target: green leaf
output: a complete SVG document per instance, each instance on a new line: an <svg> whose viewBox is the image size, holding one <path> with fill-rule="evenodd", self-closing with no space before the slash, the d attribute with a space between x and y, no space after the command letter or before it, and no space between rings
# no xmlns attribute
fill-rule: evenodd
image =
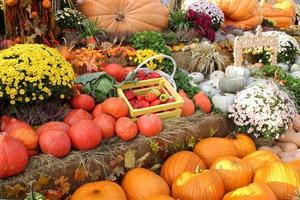
<svg viewBox="0 0 300 200"><path fill-rule="evenodd" d="M90 73L78 76L75 81L75 83L78 83L76 84L80 83L84 85L91 81L96 79L105 74L104 72L98 72L96 73Z"/></svg>
<svg viewBox="0 0 300 200"><path fill-rule="evenodd" d="M136 159L135 157L136 151L134 150L128 150L125 154L124 164L125 168L130 169L134 168L135 166Z"/></svg>
<svg viewBox="0 0 300 200"><path fill-rule="evenodd" d="M85 84L81 90L83 93L90 95L92 90L91 89L91 85L90 84L86 84L86 86Z"/></svg>

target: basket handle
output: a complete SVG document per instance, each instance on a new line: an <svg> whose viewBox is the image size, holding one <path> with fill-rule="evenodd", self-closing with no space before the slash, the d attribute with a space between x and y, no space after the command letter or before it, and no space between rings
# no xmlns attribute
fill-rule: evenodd
<svg viewBox="0 0 300 200"><path fill-rule="evenodd" d="M162 58L160 57L166 58L172 61L173 65L173 71L171 75L172 78L174 78L176 71L177 67L176 62L173 57L163 54L158 54L160 55L156 55L149 58L144 61L138 65L134 71L135 72L137 72L138 69L142 68L142 66L148 63L148 62L157 58Z"/></svg>

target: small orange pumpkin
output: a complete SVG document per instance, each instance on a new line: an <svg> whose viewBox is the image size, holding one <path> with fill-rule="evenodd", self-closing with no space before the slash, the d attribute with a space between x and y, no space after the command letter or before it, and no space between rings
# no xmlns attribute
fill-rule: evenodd
<svg viewBox="0 0 300 200"><path fill-rule="evenodd" d="M31 128L27 127L22 127L17 129L16 129L9 133L10 136L21 141L25 146L28 149L26 150L35 149L37 147L38 143L38 136L35 131Z"/></svg>
<svg viewBox="0 0 300 200"><path fill-rule="evenodd" d="M117 136L121 138L122 140L127 141L134 139L138 133L138 129L136 123L134 122L129 118L125 117L120 117L122 118L119 118L115 125L116 131Z"/></svg>
<svg viewBox="0 0 300 200"><path fill-rule="evenodd" d="M201 91L202 92L200 92L193 97L194 101L195 101L195 105L199 107L202 111L206 113L210 113L212 109L212 105L211 102L205 93Z"/></svg>
<svg viewBox="0 0 300 200"><path fill-rule="evenodd" d="M99 116L103 113L102 108L102 104L97 104L94 109L92 113L92 117L95 118Z"/></svg>
<svg viewBox="0 0 300 200"><path fill-rule="evenodd" d="M183 98L184 102L184 103L181 109L181 116L184 116L185 117L193 115L195 111L195 106L192 100L187 97L186 94L182 93L179 93L182 98Z"/></svg>
<svg viewBox="0 0 300 200"><path fill-rule="evenodd" d="M53 122L48 122L39 127L36 131L37 135L40 136L43 132L51 130L60 131L64 132L68 134L70 127L69 125L63 122L57 121L51 121Z"/></svg>
<svg viewBox="0 0 300 200"><path fill-rule="evenodd" d="M146 114L148 115L144 115L138 118L137 122L138 128L141 134L147 137L149 137L154 136L158 134L162 131L163 127L163 123L159 116L156 114Z"/></svg>
<svg viewBox="0 0 300 200"><path fill-rule="evenodd" d="M64 119L64 122L70 126L72 126L78 123L79 121L84 120L91 120L92 118L92 116L86 111L82 109L75 109L73 110L66 115Z"/></svg>
<svg viewBox="0 0 300 200"><path fill-rule="evenodd" d="M228 136L227 138L231 141L232 141L234 145L236 148L238 155L239 158L242 158L251 153L255 151L256 151L256 146L252 139L247 135L246 134L236 133L238 134L233 134Z"/></svg>
<svg viewBox="0 0 300 200"><path fill-rule="evenodd" d="M17 0L6 0L5 3L7 5L11 7L15 6L20 2Z"/></svg>
<svg viewBox="0 0 300 200"><path fill-rule="evenodd" d="M173 183L178 176L182 173L186 171L195 171L198 167L202 170L207 168L206 167L204 163L195 153L188 151L181 151L174 154L167 159L162 166L160 174L171 187Z"/></svg>
<svg viewBox="0 0 300 200"><path fill-rule="evenodd" d="M127 105L123 99L119 97L113 97L106 99L102 104L102 111L113 116L116 120L117 119L121 117L127 117L129 112L128 106Z"/></svg>
<svg viewBox="0 0 300 200"><path fill-rule="evenodd" d="M111 116L105 113L103 113L97 117L93 119L93 123L94 122L98 125L101 130L102 134L102 138L105 139L111 138L113 137L115 132L115 128L116 120Z"/></svg>

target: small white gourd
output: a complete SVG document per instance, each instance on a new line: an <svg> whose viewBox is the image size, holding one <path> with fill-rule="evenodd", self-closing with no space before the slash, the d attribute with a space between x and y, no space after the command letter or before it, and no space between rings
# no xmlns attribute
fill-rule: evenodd
<svg viewBox="0 0 300 200"><path fill-rule="evenodd" d="M216 108L220 109L223 113L228 113L228 110L229 106L233 104L235 96L234 94L228 94L224 93L226 94L219 94L215 95L212 99L212 102Z"/></svg>
<svg viewBox="0 0 300 200"><path fill-rule="evenodd" d="M215 71L210 74L210 80L216 79L219 80L225 77L225 73L223 71L219 70Z"/></svg>

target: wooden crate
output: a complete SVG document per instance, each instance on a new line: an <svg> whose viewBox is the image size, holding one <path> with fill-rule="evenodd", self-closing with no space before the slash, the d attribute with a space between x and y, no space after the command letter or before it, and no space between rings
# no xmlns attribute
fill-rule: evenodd
<svg viewBox="0 0 300 200"><path fill-rule="evenodd" d="M181 112L181 108L184 102L182 98L166 79L163 77L159 78L129 83L122 84L117 90L118 96L123 98L127 104L129 108L129 112L132 119L135 120L139 117L146 114L156 113L163 119L175 117L180 117ZM174 98L176 102L167 103L155 106L147 107L148 108L135 109L132 107L129 101L125 96L124 91L128 90L132 90L135 95L143 95L152 89L159 89L157 90L163 89L169 96Z"/></svg>

